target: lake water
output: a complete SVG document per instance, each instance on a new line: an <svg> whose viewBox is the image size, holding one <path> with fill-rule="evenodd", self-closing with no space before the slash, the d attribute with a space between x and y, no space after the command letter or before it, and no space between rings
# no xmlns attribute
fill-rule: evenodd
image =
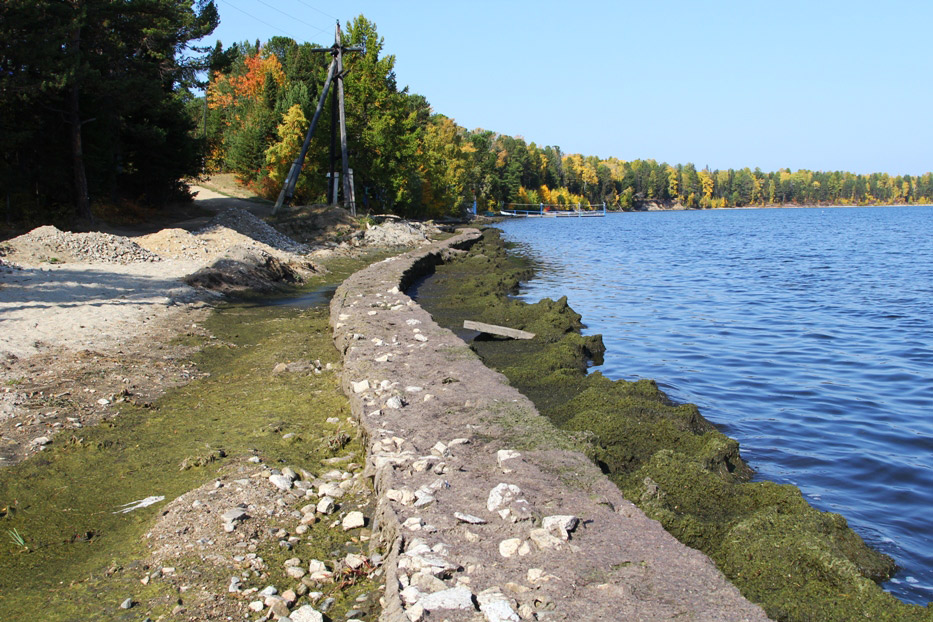
<svg viewBox="0 0 933 622"><path fill-rule="evenodd" d="M521 293L529 300L566 295L587 326L587 333L601 333L608 351L600 371L613 379L653 378L676 401L697 403L704 415L741 444L743 455L763 479L797 485L815 507L841 513L869 544L893 556L902 570L884 587L906 602L925 604L933 599L933 207L898 208L759 209L611 214L604 218L513 220L500 225L507 237L540 262L541 270Z"/></svg>

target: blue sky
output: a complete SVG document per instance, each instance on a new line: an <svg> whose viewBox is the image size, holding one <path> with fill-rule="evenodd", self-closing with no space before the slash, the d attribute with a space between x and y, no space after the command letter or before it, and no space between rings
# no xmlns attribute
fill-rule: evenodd
<svg viewBox="0 0 933 622"><path fill-rule="evenodd" d="M933 170L933 53L928 32L933 21L933 1L795 1L608 1L366 0L325 3L319 0L216 0L222 23L210 39L230 43L282 35L330 46L335 18L344 23L361 13L374 23L385 41L384 54L395 54L398 84L425 96L433 108L471 129L479 127L562 148L564 152L628 160L652 158L674 164L692 162L698 167L833 170L916 174Z"/></svg>

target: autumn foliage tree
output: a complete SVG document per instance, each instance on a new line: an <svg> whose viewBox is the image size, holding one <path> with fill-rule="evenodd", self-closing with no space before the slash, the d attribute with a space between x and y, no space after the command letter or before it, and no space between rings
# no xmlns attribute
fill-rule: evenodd
<svg viewBox="0 0 933 622"><path fill-rule="evenodd" d="M412 216L435 217L459 213L475 200L480 210L494 210L515 203L596 206L604 203L611 209L639 209L649 202L703 209L755 205L804 204L854 205L929 202L933 197L933 173L920 176L779 170L768 173L749 168L720 170L698 169L691 163L675 165L650 159L628 161L563 152L558 146L540 146L519 136L510 136L483 129L467 130L449 118L432 110L425 98L397 85L394 56L383 54L384 43L374 24L361 16L347 23L344 43L364 46L365 52L345 55L347 131L358 206L371 211L392 211ZM330 56L287 38L275 37L261 46L245 43L212 53L217 69L209 86L211 163L236 173L243 181L271 199L278 193L304 128L312 116ZM329 161L330 114L323 114L298 184L298 199L303 202L323 202Z"/></svg>

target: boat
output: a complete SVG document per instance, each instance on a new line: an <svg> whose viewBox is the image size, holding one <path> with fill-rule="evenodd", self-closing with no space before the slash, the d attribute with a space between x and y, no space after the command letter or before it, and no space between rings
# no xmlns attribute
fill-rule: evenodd
<svg viewBox="0 0 933 622"><path fill-rule="evenodd" d="M606 208L605 204L599 205L588 205L589 208L599 208L597 209L582 209L582 206L578 206L578 209L571 210L561 209L550 209L554 207L562 207L564 206L553 205L555 206L539 204L537 210L528 210L516 209L500 210L499 214L506 217L521 218L568 218L591 217L603 217L606 213ZM518 206L524 204L512 204ZM535 205L527 205L532 208Z"/></svg>

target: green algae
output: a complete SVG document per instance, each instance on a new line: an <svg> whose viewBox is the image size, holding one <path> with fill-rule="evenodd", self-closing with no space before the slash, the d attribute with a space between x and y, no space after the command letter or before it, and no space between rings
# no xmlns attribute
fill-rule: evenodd
<svg viewBox="0 0 933 622"><path fill-rule="evenodd" d="M260 297L249 298L219 307L202 325L214 339L200 338L202 347L190 361L208 376L171 390L149 407L120 404L118 415L108 422L76 431L72 438L60 433L48 449L0 473L0 530L16 529L27 541L29 551L17 550L9 539L0 543L0 621L39 617L44 620L139 619L167 614L178 602L178 595L169 584L155 581L143 586L139 581L148 552L143 537L168 501L213 479L233 459L257 453L314 472L321 468L321 460L335 456L335 445L327 440L334 426L324 422L329 417L346 418L351 412L335 375L271 374L278 362L315 359L339 367L339 355L331 340L326 306L305 310L263 305ZM303 291L334 283L369 261L342 260L329 265L330 274L310 280ZM343 548L346 538L315 525L313 552L332 559L332 551ZM166 501L127 513L115 513L121 505L153 495L164 495ZM355 590L338 597L335 614L351 607ZM366 453L359 439L350 438L340 452ZM126 612L118 605L129 596L142 604ZM259 553L275 561L283 552L264 548ZM282 440L286 432L295 432L300 442ZM177 565L204 563L182 558Z"/></svg>
<svg viewBox="0 0 933 622"><path fill-rule="evenodd" d="M625 494L681 541L708 554L747 598L762 605L771 618L790 621L874 619L885 620L933 620L933 609L904 604L874 583L889 577L895 569L892 559L869 548L840 515L819 511L809 505L795 486L750 481L752 470L742 461L738 443L719 432L692 404L675 404L651 381L612 381L597 373L587 374L588 360L599 361L603 351L600 336L580 336L581 317L567 306L566 298L527 304L509 297L533 271L527 259L511 254L493 229L465 254L436 268L436 274L419 287L419 302L441 323L469 340L475 336L459 328L465 318L536 332L535 340L515 341L479 336L470 345L485 363L503 373L559 430L573 432L582 449ZM547 438L543 430L535 438Z"/></svg>

